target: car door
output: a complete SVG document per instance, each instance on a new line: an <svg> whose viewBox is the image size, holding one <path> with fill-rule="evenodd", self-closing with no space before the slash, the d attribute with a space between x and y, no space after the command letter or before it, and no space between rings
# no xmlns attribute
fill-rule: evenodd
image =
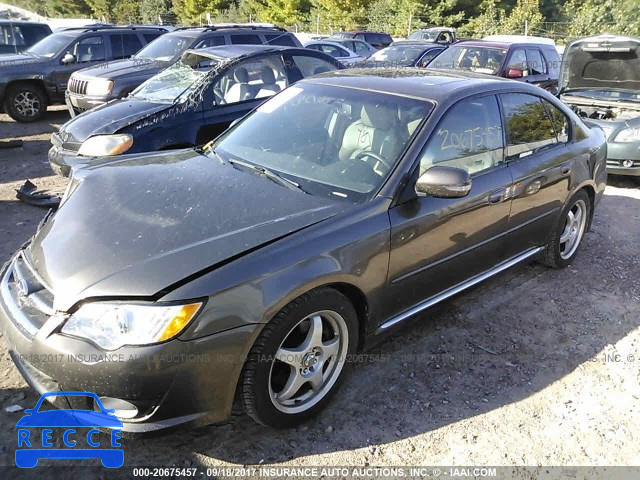
<svg viewBox="0 0 640 480"><path fill-rule="evenodd" d="M526 78L527 82L534 84L549 91L553 86L552 82L550 82L549 73L547 63L541 53L540 49L536 47L526 47L527 69L528 74Z"/></svg>
<svg viewBox="0 0 640 480"><path fill-rule="evenodd" d="M440 198L422 196L396 206L389 211L391 228L390 257L388 279L392 302L386 316L395 315L474 276L490 269L505 259L503 245L508 226L510 211L509 189L512 183L510 171L503 159L503 132L497 99L493 94L462 99L447 111L431 134L419 157L418 172L413 174L415 178L437 164L465 169L471 176L472 186L468 195L461 198Z"/></svg>
<svg viewBox="0 0 640 480"><path fill-rule="evenodd" d="M95 65L108 59L107 46L103 34L97 34L84 37L72 43L58 58L59 66L56 70L55 79L58 95L63 98L71 74L78 70ZM66 64L61 61L67 53L73 54L75 58L75 62Z"/></svg>
<svg viewBox="0 0 640 480"><path fill-rule="evenodd" d="M436 48L428 49L419 59L416 63L416 66L422 68L426 68L433 59L445 49L444 47L440 48Z"/></svg>
<svg viewBox="0 0 640 480"><path fill-rule="evenodd" d="M234 64L218 75L204 96L202 117L199 128L195 129L197 144L205 143L220 134L235 120L240 118L255 108L267 98L286 88L289 84L289 75L282 58L279 54L272 54L249 59Z"/></svg>
<svg viewBox="0 0 640 480"><path fill-rule="evenodd" d="M570 176L574 161L573 154L568 146L569 134L569 122L562 112L549 102L535 95L520 93L507 93L499 96L502 108L506 133L506 159L514 181L512 192L512 209L509 228L510 232L505 248L508 255L514 255L532 247L543 245L557 218L557 214L564 204L568 196Z"/></svg>

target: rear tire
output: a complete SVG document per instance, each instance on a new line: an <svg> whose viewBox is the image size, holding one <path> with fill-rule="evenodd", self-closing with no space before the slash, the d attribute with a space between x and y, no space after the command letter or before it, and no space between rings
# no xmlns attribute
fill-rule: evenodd
<svg viewBox="0 0 640 480"><path fill-rule="evenodd" d="M576 256L585 234L589 225L592 208L591 199L584 190L580 190L572 197L561 213L560 218L550 236L550 240L546 248L542 262L547 265L554 268L563 268L572 263Z"/></svg>
<svg viewBox="0 0 640 480"><path fill-rule="evenodd" d="M43 90L39 86L28 83L20 83L9 86L5 94L4 109L9 116L17 122L28 123L36 121L42 118L46 112L47 106L47 98Z"/></svg>
<svg viewBox="0 0 640 480"><path fill-rule="evenodd" d="M346 296L331 288L322 288L302 295L283 308L264 328L250 352L241 377L241 398L245 411L255 420L263 425L275 428L287 428L302 423L319 412L336 392L345 375L348 355L355 351L358 341L358 324L356 311Z"/></svg>

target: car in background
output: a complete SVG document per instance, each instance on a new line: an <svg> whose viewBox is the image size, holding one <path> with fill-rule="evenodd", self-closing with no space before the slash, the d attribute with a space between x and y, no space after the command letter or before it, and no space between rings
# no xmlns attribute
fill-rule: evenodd
<svg viewBox="0 0 640 480"><path fill-rule="evenodd" d="M457 42L456 30L454 28L446 27L432 27L425 29L418 30L410 34L407 40L425 41L442 44L449 44Z"/></svg>
<svg viewBox="0 0 640 480"><path fill-rule="evenodd" d="M607 169L609 173L640 177L640 38L614 35L599 35L576 40L567 45L563 58L559 83L559 97L589 125L595 125L603 129L606 135L608 148Z"/></svg>
<svg viewBox="0 0 640 480"><path fill-rule="evenodd" d="M362 61L365 57L358 55L351 50L343 46L341 43L327 40L322 40L320 41L313 41L305 44L304 47L314 50L319 51L331 56L346 65Z"/></svg>
<svg viewBox="0 0 640 480"><path fill-rule="evenodd" d="M545 45L556 46L556 42L552 38L536 36L522 35L490 35L482 38L482 40L487 41L501 42L512 43L523 43L538 44Z"/></svg>
<svg viewBox="0 0 640 480"><path fill-rule="evenodd" d="M205 147L118 157L74 171L59 209L40 223L37 233L16 252L0 272L0 328L19 371L32 385L43 380L69 388L79 385L113 405L125 431L151 431L187 423L194 425L223 422L239 407L262 425L278 428L293 427L317 414L337 392L352 357L383 340L422 311L519 263L536 259L554 268L566 267L574 261L606 187L604 132L587 127L577 115L550 93L528 84L472 74L406 69L341 70L302 80L271 98ZM77 359L73 365L47 360L62 355ZM371 396L384 395L383 386L371 383ZM109 354L120 361L94 361ZM495 285L509 289L508 276ZM189 356L204 361L174 361ZM577 287L583 280L572 274Z"/></svg>
<svg viewBox="0 0 640 480"><path fill-rule="evenodd" d="M21 52L38 42L52 33L51 29L47 24L43 23L25 21L7 20L0 19L0 54L17 53Z"/></svg>
<svg viewBox="0 0 640 480"><path fill-rule="evenodd" d="M188 27L178 28L151 43L129 59L84 69L72 75L66 95L67 106L72 117L77 114L116 99L125 97L142 83L181 58L182 53L189 49L238 44L244 45L261 44L296 47L302 46L294 34L269 24L221 24L205 27Z"/></svg>
<svg viewBox="0 0 640 480"><path fill-rule="evenodd" d="M337 32L331 35L328 39L353 39L362 40L377 49L381 49L389 45L394 41L388 33L359 30L355 31Z"/></svg>
<svg viewBox="0 0 640 480"><path fill-rule="evenodd" d="M345 47L356 54L364 58L369 56L378 50L377 48L367 43L366 41L357 39L341 39L333 38L331 40Z"/></svg>
<svg viewBox="0 0 640 480"><path fill-rule="evenodd" d="M445 45L434 44L430 42L405 40L394 42L389 46L377 51L364 61L354 64L357 67L414 67L423 68L427 67L434 58L447 48Z"/></svg>
<svg viewBox="0 0 640 480"><path fill-rule="evenodd" d="M55 173L68 176L72 166L90 163L93 158L190 147L204 144L221 133L234 121L245 115L269 97L301 79L319 73L344 68L340 62L323 53L309 49L260 45L231 45L190 50L183 53L181 60L149 79L132 92L127 98L113 101L77 116L62 126L58 132L52 135L52 147L49 152L49 161Z"/></svg>
<svg viewBox="0 0 640 480"><path fill-rule="evenodd" d="M106 62L129 57L149 42L167 32L161 28L105 26L88 28L72 28L53 33L20 54L0 56L0 104L11 118L19 122L32 122L41 118L45 113L48 105L64 103L67 85L73 72L94 65L100 64L104 66Z"/></svg>
<svg viewBox="0 0 640 480"><path fill-rule="evenodd" d="M485 41L468 40L459 42L450 46L433 60L429 67L447 70L468 71L512 79L536 85L553 93L557 92L558 80L560 68L560 58L554 46L545 44L533 43L512 43Z"/></svg>

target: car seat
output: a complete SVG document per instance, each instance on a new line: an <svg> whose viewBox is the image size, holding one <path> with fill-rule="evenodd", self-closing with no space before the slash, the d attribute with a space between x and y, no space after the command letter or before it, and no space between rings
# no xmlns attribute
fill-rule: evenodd
<svg viewBox="0 0 640 480"><path fill-rule="evenodd" d="M354 158L361 152L368 151L378 154L392 162L398 150L400 144L398 139L403 137L398 127L398 114L396 108L380 105L364 104L361 110L360 118L347 127L339 152L340 161L347 161Z"/></svg>
<svg viewBox="0 0 640 480"><path fill-rule="evenodd" d="M266 97L273 95L281 90L280 86L276 84L276 79L272 68L268 66L264 66L261 70L261 78L262 84L258 85L259 89L255 97L255 98L259 98Z"/></svg>
<svg viewBox="0 0 640 480"><path fill-rule="evenodd" d="M225 94L224 100L226 104L240 102L249 99L251 94L251 89L249 83L249 76L246 68L242 67L237 67L233 73L234 83Z"/></svg>

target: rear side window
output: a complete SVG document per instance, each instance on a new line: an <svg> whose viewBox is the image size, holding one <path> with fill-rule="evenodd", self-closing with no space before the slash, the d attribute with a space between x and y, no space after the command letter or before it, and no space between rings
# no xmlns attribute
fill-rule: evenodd
<svg viewBox="0 0 640 480"><path fill-rule="evenodd" d="M524 158L544 148L558 143L553 123L540 98L532 95L515 93L500 95L503 106L506 126L507 142L507 158L512 159Z"/></svg>
<svg viewBox="0 0 640 480"><path fill-rule="evenodd" d="M296 47L297 46L289 34L285 33L279 34L265 34L264 36L267 44L273 45L284 46Z"/></svg>
<svg viewBox="0 0 640 480"><path fill-rule="evenodd" d="M119 59L128 58L134 54L142 48L142 43L137 34L135 33L121 33L117 34L111 34L109 35L112 52L112 58Z"/></svg>
<svg viewBox="0 0 640 480"><path fill-rule="evenodd" d="M221 46L227 44L223 35L218 35L207 38L203 40L194 47L197 48L204 48L208 47Z"/></svg>
<svg viewBox="0 0 640 480"><path fill-rule="evenodd" d="M555 131L558 141L562 143L565 143L569 141L569 120L563 112L558 108L546 100L542 100L549 115L550 115Z"/></svg>
<svg viewBox="0 0 640 480"><path fill-rule="evenodd" d="M361 42L352 42L355 46L355 50L354 50L356 54L363 55L365 56L371 53L371 49L365 44Z"/></svg>
<svg viewBox="0 0 640 480"><path fill-rule="evenodd" d="M231 44L263 44L258 35L252 34L234 34L230 35Z"/></svg>
<svg viewBox="0 0 640 480"><path fill-rule="evenodd" d="M105 61L105 47L102 35L97 36L91 36L83 38L74 45L73 51L78 63L92 62L97 61Z"/></svg>
<svg viewBox="0 0 640 480"><path fill-rule="evenodd" d="M292 57L294 62L300 71L303 77L307 77L313 75L335 70L337 69L336 65L326 60L310 56L294 55Z"/></svg>
<svg viewBox="0 0 640 480"><path fill-rule="evenodd" d="M535 48L531 48L526 50L527 61L528 71L529 75L539 75L546 74L547 70L546 65L541 54L539 50Z"/></svg>
<svg viewBox="0 0 640 480"><path fill-rule="evenodd" d="M503 139L499 107L495 96L489 96L462 100L455 105L447 112L430 138L420 157L420 174L435 165L445 165L464 169L471 174L480 172L503 162Z"/></svg>
<svg viewBox="0 0 640 480"><path fill-rule="evenodd" d="M161 33L143 33L143 38L144 38L146 43L150 43L151 42L158 37L162 35Z"/></svg>
<svg viewBox="0 0 640 480"><path fill-rule="evenodd" d="M349 57L349 53L345 50L339 47L331 45L325 44L321 44L319 50L324 53L325 53L335 58Z"/></svg>

